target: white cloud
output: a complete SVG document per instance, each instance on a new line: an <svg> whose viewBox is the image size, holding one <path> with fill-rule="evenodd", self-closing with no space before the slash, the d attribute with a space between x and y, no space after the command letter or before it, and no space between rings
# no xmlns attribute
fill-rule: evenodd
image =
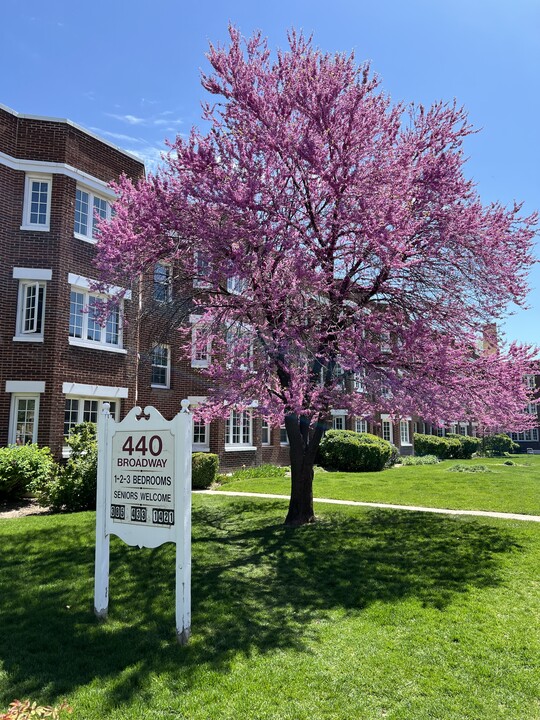
<svg viewBox="0 0 540 720"><path fill-rule="evenodd" d="M105 113L109 116L121 122L124 122L130 125L143 125L147 124L147 120L130 114L120 115L121 114Z"/></svg>

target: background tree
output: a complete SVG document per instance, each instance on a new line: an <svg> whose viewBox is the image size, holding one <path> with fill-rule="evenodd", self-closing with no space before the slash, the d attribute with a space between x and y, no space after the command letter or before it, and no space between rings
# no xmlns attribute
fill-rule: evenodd
<svg viewBox="0 0 540 720"><path fill-rule="evenodd" d="M463 177L463 139L472 132L462 107L439 103L430 108L393 106L366 64L357 66L353 56L322 54L309 40L291 31L288 50L273 57L259 34L246 41L231 27L229 47L210 47L208 58L214 72L202 76L202 85L216 100L203 108L209 131L192 130L188 139L177 138L163 168L136 187L122 179L115 218L102 230L97 262L107 282L125 286L160 259L174 263L192 289L198 315L197 342L203 349L211 342L211 361L206 373L213 389L202 412L206 418L227 415L232 408L255 410L260 416L287 428L292 474L288 524L300 524L314 520L312 497L313 466L318 446L333 407L367 418L383 411L396 418L418 414L428 420L475 420L487 426L527 427L527 392L521 378L530 368L532 349L518 345L478 353L478 339L486 325L502 319L510 302L524 305L536 217L520 217L520 207L483 206L472 182ZM190 353L191 327L178 336ZM356 392L346 390L343 377L356 380Z"/></svg>

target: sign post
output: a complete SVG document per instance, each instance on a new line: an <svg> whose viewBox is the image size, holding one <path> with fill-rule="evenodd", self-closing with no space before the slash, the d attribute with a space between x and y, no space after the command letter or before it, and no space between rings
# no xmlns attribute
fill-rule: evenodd
<svg viewBox="0 0 540 720"><path fill-rule="evenodd" d="M120 423L114 422L109 413L109 405L105 402L98 426L98 457L94 610L98 618L107 618L109 594L109 551L110 535L116 535L129 545L152 548L167 542L176 543L176 631L179 642L184 645L189 638L191 625L191 467L192 425L188 401L183 399L181 412L168 422L153 406L133 408Z"/></svg>

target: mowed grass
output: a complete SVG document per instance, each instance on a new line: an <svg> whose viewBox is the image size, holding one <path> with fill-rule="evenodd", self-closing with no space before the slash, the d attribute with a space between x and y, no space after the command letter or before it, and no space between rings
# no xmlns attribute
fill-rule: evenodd
<svg viewBox="0 0 540 720"><path fill-rule="evenodd" d="M94 513L0 520L0 707L5 708L12 699L29 697L43 704L66 698L75 709L72 720L139 720L143 718L175 718L189 720L369 720L377 718L408 720L531 720L539 718L540 637L538 621L540 614L540 528L536 523L432 515L400 511L318 505L319 523L292 531L282 526L287 502L199 495L193 498L193 635L187 647L177 645L174 633L174 548L169 544L153 550L130 548L114 537L111 544L110 617L104 624L93 617Z"/></svg>
<svg viewBox="0 0 540 720"><path fill-rule="evenodd" d="M506 458L482 458L470 460L447 460L436 465L395 467L381 472L357 473L316 472L314 486L314 497L359 501L458 509L496 511L540 515L540 455L523 455L512 456L513 465L504 465ZM290 479L273 477L229 481L220 489L238 491L286 494L290 492ZM464 465L486 465L491 471L485 473L449 472L449 468L457 464Z"/></svg>

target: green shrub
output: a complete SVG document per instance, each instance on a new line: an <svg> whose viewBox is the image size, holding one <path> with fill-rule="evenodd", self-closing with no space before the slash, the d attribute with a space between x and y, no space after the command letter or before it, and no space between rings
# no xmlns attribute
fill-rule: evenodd
<svg viewBox="0 0 540 720"><path fill-rule="evenodd" d="M243 468L234 472L231 479L237 480L257 478L276 477L283 478L288 470L290 468L266 464L263 465Z"/></svg>
<svg viewBox="0 0 540 720"><path fill-rule="evenodd" d="M514 453L520 451L520 445L516 443L506 434L496 434L484 437L482 445L484 452L488 455L502 456L506 453Z"/></svg>
<svg viewBox="0 0 540 720"><path fill-rule="evenodd" d="M466 436L459 434L447 434L446 438L457 439L460 444L460 450L458 455L453 455L457 459L470 459L474 453L476 453L481 447L483 441L479 438L471 436Z"/></svg>
<svg viewBox="0 0 540 720"><path fill-rule="evenodd" d="M40 504L49 506L55 511L64 510L70 512L95 509L96 505L97 470L97 448L96 427L95 423L85 422L73 427L70 435L65 439L70 451L70 456L65 465L58 467L55 475L45 483L32 483L32 490L37 494Z"/></svg>
<svg viewBox="0 0 540 720"><path fill-rule="evenodd" d="M487 473L492 471L488 466L482 465L470 465L456 464L447 469L448 471L453 472L478 473Z"/></svg>
<svg viewBox="0 0 540 720"><path fill-rule="evenodd" d="M430 455L434 455L440 459L456 459L460 457L461 449L461 444L459 440L455 438L440 437L435 435L427 435L414 433L414 443L415 451L418 456Z"/></svg>
<svg viewBox="0 0 540 720"><path fill-rule="evenodd" d="M21 498L27 491L31 491L32 483L46 483L54 473L55 464L49 448L45 447L40 448L34 444L20 446L13 445L0 449L0 498L4 500L15 500Z"/></svg>
<svg viewBox="0 0 540 720"><path fill-rule="evenodd" d="M219 467L219 460L217 454L198 452L192 453L192 489L207 489L216 481Z"/></svg>
<svg viewBox="0 0 540 720"><path fill-rule="evenodd" d="M393 444L389 442L390 446L391 453L389 458L385 464L385 467L388 468L393 466L398 462L399 456L399 451L397 447Z"/></svg>
<svg viewBox="0 0 540 720"><path fill-rule="evenodd" d="M423 456L402 456L400 459L401 464L405 466L427 465L436 464L440 462L439 458L434 455L427 455Z"/></svg>
<svg viewBox="0 0 540 720"><path fill-rule="evenodd" d="M319 449L319 462L323 467L346 472L379 471L383 469L392 456L392 444L374 435L343 430L328 430L322 440Z"/></svg>

